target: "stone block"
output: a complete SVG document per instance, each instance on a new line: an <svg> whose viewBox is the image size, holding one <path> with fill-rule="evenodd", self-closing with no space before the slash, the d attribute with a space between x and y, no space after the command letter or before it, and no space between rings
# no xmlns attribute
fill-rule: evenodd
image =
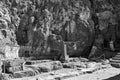
<svg viewBox="0 0 120 80"><path fill-rule="evenodd" d="M23 69L26 70L27 69L38 70L40 72L49 72L54 70L58 70L63 68L62 63L58 61L49 61L51 62L40 63L29 65L24 65Z"/></svg>

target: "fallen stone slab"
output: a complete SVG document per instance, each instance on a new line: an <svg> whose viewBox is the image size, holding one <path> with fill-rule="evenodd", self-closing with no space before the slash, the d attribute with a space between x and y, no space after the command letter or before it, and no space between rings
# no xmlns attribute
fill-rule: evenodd
<svg viewBox="0 0 120 80"><path fill-rule="evenodd" d="M95 66L96 65L98 64L95 62L84 62L78 61L80 62L73 62L63 63L63 67L66 68L78 68L76 67L81 68L90 68Z"/></svg>
<svg viewBox="0 0 120 80"><path fill-rule="evenodd" d="M82 75L89 73L91 73L95 71L103 69L108 67L108 65L102 65L102 66L94 68L89 68L85 69L85 67L83 70L79 69L81 70L73 69L65 69L57 70L46 73L42 73L35 76L32 76L32 78L30 77L19 78L11 79L9 80L60 80L69 79L69 78L77 76ZM41 79L38 79L39 78Z"/></svg>
<svg viewBox="0 0 120 80"><path fill-rule="evenodd" d="M26 61L23 59L18 59L20 58L16 59L10 59L4 60L5 67L6 66L18 66L24 63Z"/></svg>
<svg viewBox="0 0 120 80"><path fill-rule="evenodd" d="M6 59L8 60L3 60L3 65L5 69L5 71L3 72L12 73L18 71L24 70L23 69L23 63L26 61L23 59Z"/></svg>
<svg viewBox="0 0 120 80"><path fill-rule="evenodd" d="M81 60L78 58L69 58L64 62L79 62Z"/></svg>
<svg viewBox="0 0 120 80"><path fill-rule="evenodd" d="M61 70L53 71L48 73L40 74L41 78L45 79L46 80L61 80L67 78L74 77L79 75L79 72L73 69L63 69Z"/></svg>
<svg viewBox="0 0 120 80"><path fill-rule="evenodd" d="M74 72L76 71L72 72L71 72L67 74L60 74L54 78L56 79L54 80L60 80L72 77L78 76L79 74L79 72Z"/></svg>
<svg viewBox="0 0 120 80"><path fill-rule="evenodd" d="M23 64L26 65L32 65L42 63L51 62L53 60L25 60L27 61Z"/></svg>
<svg viewBox="0 0 120 80"><path fill-rule="evenodd" d="M7 71L14 73L14 72L21 71L23 70L22 66L14 66L7 68Z"/></svg>
<svg viewBox="0 0 120 80"><path fill-rule="evenodd" d="M79 61L80 62L73 62L63 63L63 68L72 68L81 67L85 68L87 66L85 64Z"/></svg>
<svg viewBox="0 0 120 80"><path fill-rule="evenodd" d="M99 63L93 67L90 67L90 66L87 68L83 68L73 69L69 69L62 72L63 71L55 73L53 72L54 75L56 75L55 78L56 79L60 80L68 78L77 76L82 75L89 73L93 73L94 72L108 67L108 65L101 65L101 63Z"/></svg>
<svg viewBox="0 0 120 80"><path fill-rule="evenodd" d="M69 58L64 62L87 62L90 61L86 58L80 57L81 58L77 57L73 57L75 58Z"/></svg>
<svg viewBox="0 0 120 80"><path fill-rule="evenodd" d="M12 80L46 80L44 79L43 79L38 76L33 76L35 77L29 77L19 78L9 79Z"/></svg>
<svg viewBox="0 0 120 80"><path fill-rule="evenodd" d="M63 68L62 63L59 61L47 61L49 62L37 63L33 65L29 65L25 64L23 67L24 70L30 69L34 70L32 69L36 69L41 72L49 72L53 70L58 70Z"/></svg>
<svg viewBox="0 0 120 80"><path fill-rule="evenodd" d="M26 77L35 76L36 73L34 71L30 70L24 70L26 71L21 71L13 73L13 77L16 78L22 78Z"/></svg>
<svg viewBox="0 0 120 80"><path fill-rule="evenodd" d="M98 64L93 67L87 68L78 68L78 70L81 70L80 74L92 73L96 71L104 69L109 67L109 65L104 65Z"/></svg>
<svg viewBox="0 0 120 80"><path fill-rule="evenodd" d="M84 74L92 73L99 70L106 68L107 68L107 65L104 65L100 67L90 68L85 68L87 69L84 68L79 70L75 69L64 69L52 72L43 76L42 77L46 80L48 80L44 77L48 76L53 77L51 78L55 78L52 80L56 79L54 80L60 80L69 79L69 78L81 75L86 75ZM48 78L50 77L46 77Z"/></svg>

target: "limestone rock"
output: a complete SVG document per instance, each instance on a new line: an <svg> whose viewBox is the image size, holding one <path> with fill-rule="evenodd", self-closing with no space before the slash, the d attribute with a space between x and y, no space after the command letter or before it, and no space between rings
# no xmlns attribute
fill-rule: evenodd
<svg viewBox="0 0 120 80"><path fill-rule="evenodd" d="M63 54L63 45L66 44L67 48L67 52L70 56L75 57L79 57L81 56L88 57L92 47L95 40L94 40L98 33L99 33L103 36L104 40L102 44L107 43L108 46L109 44L109 38L110 40L112 35L113 36L111 31L109 32L108 26L111 26L110 23L113 26L119 26L115 24L117 23L115 19L119 20L120 14L119 6L120 2L120 1L116 0L117 1L111 0L65 0L67 1L61 0L32 0L9 0L5 1L1 0L10 8L12 19L8 17L10 15L4 16L4 20L0 19L0 20L4 22L6 27L7 23L12 23L11 27L12 31L13 35L15 30L16 32L18 44L21 46L30 46L31 48L26 50L19 54L24 54L20 57L25 57L24 53L26 53L28 57L33 56L31 57L39 58L39 56L45 56L49 57L50 54L54 59L56 56L60 56L56 59L60 59L61 54ZM112 27L113 35L115 31L118 40L115 40L115 46L118 43L120 38L118 34L120 33L119 29L118 28L116 32ZM1 34L3 33L7 33L5 31L1 31L0 34L0 38L2 39L5 37ZM4 40L7 40L7 42L11 42L8 37ZM114 19L113 20L113 15L118 16ZM92 18L92 16L96 16L96 19ZM1 52L1 54L5 51L1 47L1 50L3 50L3 52ZM8 28L7 30L10 35L11 31L8 31ZM98 29L97 31L93 30L97 28ZM6 41L1 41L1 43L2 43ZM34 55L28 55L30 54L28 53L32 54ZM5 56L1 55L1 57ZM4 13L0 14L3 15L3 14ZM5 22L7 20L8 22ZM1 11L2 13L2 8ZM15 34L14 37L15 39ZM33 52L30 51L32 50Z"/></svg>
<svg viewBox="0 0 120 80"><path fill-rule="evenodd" d="M19 58L18 51L19 53L19 46L14 46L16 47L12 46L6 45L5 50L5 56L7 59L14 58Z"/></svg>
<svg viewBox="0 0 120 80"><path fill-rule="evenodd" d="M24 66L24 70L29 69L36 70L41 73L42 72L49 72L53 70L58 70L63 68L62 64L60 63L62 62L56 61L49 61L51 62L39 63L29 65L25 64Z"/></svg>
<svg viewBox="0 0 120 80"><path fill-rule="evenodd" d="M93 40L94 28L93 29L94 24L92 20L91 19L91 5L90 1L86 0L76 0L78 1L71 0L73 1L65 0L67 1L61 0L39 0L35 1L27 0L19 0L17 3L13 0L13 2L9 1L9 2L6 1L6 3L11 3L12 4L7 6L12 7L14 6L14 8L12 8L11 12L14 13L15 19L13 16L13 22L15 26L18 44L24 46L22 45L28 46L32 46L33 54L36 58L36 56L47 55L53 55L58 54L57 56L63 53L63 48L62 48L65 41L67 44L68 50L68 54L70 54L72 56L79 56L82 54L86 54L84 55L88 56L92 43ZM54 41L49 41L50 39L48 38L52 35L55 35L52 40Z"/></svg>
<svg viewBox="0 0 120 80"><path fill-rule="evenodd" d="M25 71L15 72L13 75L14 78L21 78L28 77L35 76L35 75L34 71L28 70Z"/></svg>
<svg viewBox="0 0 120 80"><path fill-rule="evenodd" d="M9 73L13 73L18 71L22 71L23 69L23 63L26 62L22 59L18 59L10 60L10 59L2 62L5 64L3 64L5 68L5 72ZM4 71L4 70L3 69L3 71Z"/></svg>
<svg viewBox="0 0 120 80"><path fill-rule="evenodd" d="M0 61L0 73L2 73L3 67L2 69L3 64L3 61Z"/></svg>
<svg viewBox="0 0 120 80"><path fill-rule="evenodd" d="M0 4L0 14L1 12L0 20L0 51L2 54L3 55L2 58L18 58L18 54L19 46L17 44L15 33L14 29L14 25L12 23L11 15L9 11L9 8L6 7L5 4L4 5L1 1ZM11 45L13 46L10 46Z"/></svg>

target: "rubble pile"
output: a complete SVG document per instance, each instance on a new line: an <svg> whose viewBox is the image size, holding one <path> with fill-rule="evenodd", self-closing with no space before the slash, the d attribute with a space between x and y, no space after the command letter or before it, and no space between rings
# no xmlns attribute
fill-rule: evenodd
<svg viewBox="0 0 120 80"><path fill-rule="evenodd" d="M5 72L3 68L3 72L9 73L13 73L18 71L22 71L23 69L23 63L26 61L23 59L11 59L13 60L8 59L10 60L5 60L3 61L3 65L5 69Z"/></svg>
<svg viewBox="0 0 120 80"><path fill-rule="evenodd" d="M65 63L62 63L58 61L46 60L39 60L35 61L35 60L26 61L23 65L23 70L21 71L17 71L12 73L10 78L10 75L8 78L11 80L17 80L21 79L19 80L23 79L25 80L34 79L32 80L36 79L41 80L41 79L46 80L50 80L63 79L72 77L81 75L89 73L93 73L95 71L100 70L106 68L108 68L108 63L106 64L101 64L104 62L93 62L87 61L87 63L84 59L84 61L80 61L82 60L77 58L71 58L73 59L69 59L71 60ZM73 63L69 66L73 66L71 67L65 67L66 63L71 63L71 62ZM6 74L5 76L7 76ZM80 64L81 63L83 64Z"/></svg>

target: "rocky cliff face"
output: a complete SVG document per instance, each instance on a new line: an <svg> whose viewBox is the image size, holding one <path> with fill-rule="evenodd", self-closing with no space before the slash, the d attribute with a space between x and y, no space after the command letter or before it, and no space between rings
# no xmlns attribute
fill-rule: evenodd
<svg viewBox="0 0 120 80"><path fill-rule="evenodd" d="M93 16L94 22L95 24L96 36L92 51L91 52L92 56L94 53L94 57L97 57L102 55L103 56L107 58L111 57L116 54L115 53L117 50L118 52L119 46L118 48L119 44L119 40L118 33L120 32L118 28L119 28L119 7L120 9L119 5L120 5L119 1L107 0L92 0L93 2L93 6L92 6L94 10L93 10L95 14Z"/></svg>
<svg viewBox="0 0 120 80"><path fill-rule="evenodd" d="M0 0L8 6L12 16L11 17L12 30L16 33L16 39L19 45L22 46L26 46L31 47L24 52L27 54L31 53L33 55L38 56L36 55L43 56L55 55L57 56L64 53L63 52L64 50L63 45L64 45L68 46L66 47L67 53L71 56L83 56L88 57L91 51L91 53L91 54L98 53L97 50L100 51L104 49L109 49L107 50L115 51L115 48L119 48L119 45L115 45L119 43L119 36L116 34L119 34L119 29L115 29L119 27L115 27L120 25L118 24L119 20L119 9L119 1L109 0ZM13 34L14 38L14 42L15 41L15 37ZM30 51L28 50L32 50L32 52Z"/></svg>
<svg viewBox="0 0 120 80"><path fill-rule="evenodd" d="M17 40L19 45L23 45L32 46L32 48L34 52L32 53L37 53L40 55L45 55L45 56L52 53L53 55L55 54L59 54L63 53L63 45L66 44L67 46L68 53L72 56L79 56L84 50L85 54L89 52L93 41L94 27L94 23L91 19L91 5L90 1L86 0L75 0L77 1L69 0L65 0L67 1L61 0L18 0L14 0L10 1L8 0L6 3L10 4L11 10L16 10L16 17L19 17L17 22L19 25L17 31L16 30ZM19 19L20 19L20 23L19 24Z"/></svg>
<svg viewBox="0 0 120 80"><path fill-rule="evenodd" d="M0 58L17 58L18 57L18 53L19 47L17 44L15 32L15 27L13 23L12 25L12 18L10 18L15 16L12 16L10 10L9 9L4 3L0 2Z"/></svg>

